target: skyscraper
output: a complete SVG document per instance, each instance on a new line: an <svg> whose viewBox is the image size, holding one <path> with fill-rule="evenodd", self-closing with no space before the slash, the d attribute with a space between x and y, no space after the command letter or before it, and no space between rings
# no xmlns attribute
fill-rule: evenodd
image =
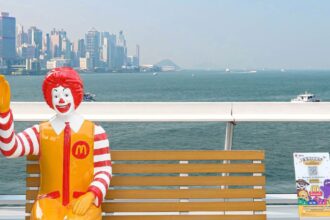
<svg viewBox="0 0 330 220"><path fill-rule="evenodd" d="M60 57L62 52L61 49L62 44L61 39L60 31L58 31L55 29L54 28L51 32L50 37L50 52L51 58Z"/></svg>
<svg viewBox="0 0 330 220"><path fill-rule="evenodd" d="M65 59L71 59L72 48L72 44L69 40L69 39L65 37L65 38L62 39L62 55L63 55Z"/></svg>
<svg viewBox="0 0 330 220"><path fill-rule="evenodd" d="M117 39L115 34L111 34L108 32L101 32L100 37L101 37L100 56L100 60L106 69L110 69L110 70L114 69L118 69L119 68L115 68L116 50L116 39Z"/></svg>
<svg viewBox="0 0 330 220"><path fill-rule="evenodd" d="M140 46L138 45L136 45L136 66L139 67L140 65Z"/></svg>
<svg viewBox="0 0 330 220"><path fill-rule="evenodd" d="M84 58L86 55L86 50L85 43L84 39L79 39L77 43L77 55L78 59L80 58Z"/></svg>
<svg viewBox="0 0 330 220"><path fill-rule="evenodd" d="M94 28L93 28L85 35L86 45L86 52L88 52L92 61L92 65L93 67L97 67L99 64L100 46L100 33Z"/></svg>
<svg viewBox="0 0 330 220"><path fill-rule="evenodd" d="M24 31L24 27L21 25L17 25L16 36L16 46L17 48L21 47L24 43L28 43L28 36L26 32Z"/></svg>
<svg viewBox="0 0 330 220"><path fill-rule="evenodd" d="M38 58L42 50L42 31L34 26L30 28L29 27L28 34L28 43L35 46L36 50L36 57Z"/></svg>
<svg viewBox="0 0 330 220"><path fill-rule="evenodd" d="M123 31L120 31L119 34L117 41L115 52L115 64L114 62L115 69L121 69L122 67L127 65L127 51L126 40L124 36Z"/></svg>
<svg viewBox="0 0 330 220"><path fill-rule="evenodd" d="M50 37L49 33L46 33L44 37L43 44L43 49L42 49L46 59L52 58L51 57L51 44Z"/></svg>
<svg viewBox="0 0 330 220"><path fill-rule="evenodd" d="M110 69L114 69L115 67L116 51L116 35L114 34L110 34L109 38L110 48L110 52L109 50L110 55L109 66Z"/></svg>
<svg viewBox="0 0 330 220"><path fill-rule="evenodd" d="M10 17L9 14L10 13L2 12L0 18L0 65L2 64L3 65L15 59L16 55L16 21L15 17Z"/></svg>

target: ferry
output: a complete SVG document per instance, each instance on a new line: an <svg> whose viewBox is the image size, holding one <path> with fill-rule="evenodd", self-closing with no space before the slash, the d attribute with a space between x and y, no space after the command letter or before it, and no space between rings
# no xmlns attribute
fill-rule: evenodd
<svg viewBox="0 0 330 220"><path fill-rule="evenodd" d="M84 93L83 101L91 102L96 101L95 99L96 95L88 92L86 93Z"/></svg>
<svg viewBox="0 0 330 220"><path fill-rule="evenodd" d="M315 95L311 93L308 93L307 91L303 94L301 94L296 97L297 98L291 99L292 104L293 103L299 103L314 102L320 102L320 99L317 99Z"/></svg>

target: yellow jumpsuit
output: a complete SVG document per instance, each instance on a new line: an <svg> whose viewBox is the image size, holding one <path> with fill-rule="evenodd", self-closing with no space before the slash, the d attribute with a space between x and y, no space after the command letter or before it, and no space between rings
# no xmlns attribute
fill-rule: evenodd
<svg viewBox="0 0 330 220"><path fill-rule="evenodd" d="M39 160L40 166L40 187L38 196L33 206L30 220L101 220L101 208L92 204L85 215L81 216L73 214L72 209L77 198L87 192L89 186L93 180L94 172L94 162L93 158L94 140L94 123L85 120L79 131L75 133L67 126L58 136L49 122L40 123L40 156Z"/></svg>

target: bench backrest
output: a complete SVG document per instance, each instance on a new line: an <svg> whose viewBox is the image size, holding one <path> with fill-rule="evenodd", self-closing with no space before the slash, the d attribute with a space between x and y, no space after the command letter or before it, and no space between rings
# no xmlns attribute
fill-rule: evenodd
<svg viewBox="0 0 330 220"><path fill-rule="evenodd" d="M267 216L263 213L266 209L265 196L264 155L264 151L218 151L212 150L190 151L133 150L121 151L114 149L111 153L112 157L113 175L106 199L102 205L104 215L103 219L112 220L217 220L265 220ZM26 187L27 185L26 198L26 214L30 213L33 202L37 195L39 183L39 165L36 157L28 157Z"/></svg>

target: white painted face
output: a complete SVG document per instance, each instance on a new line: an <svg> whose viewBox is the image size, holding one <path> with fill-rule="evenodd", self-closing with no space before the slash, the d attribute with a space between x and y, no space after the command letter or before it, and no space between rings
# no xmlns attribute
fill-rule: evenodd
<svg viewBox="0 0 330 220"><path fill-rule="evenodd" d="M61 86L57 87L52 90L52 101L54 108L54 109L58 114L63 115L68 115L74 111L75 109L74 103L74 99L72 95L71 91L69 88L65 88Z"/></svg>

